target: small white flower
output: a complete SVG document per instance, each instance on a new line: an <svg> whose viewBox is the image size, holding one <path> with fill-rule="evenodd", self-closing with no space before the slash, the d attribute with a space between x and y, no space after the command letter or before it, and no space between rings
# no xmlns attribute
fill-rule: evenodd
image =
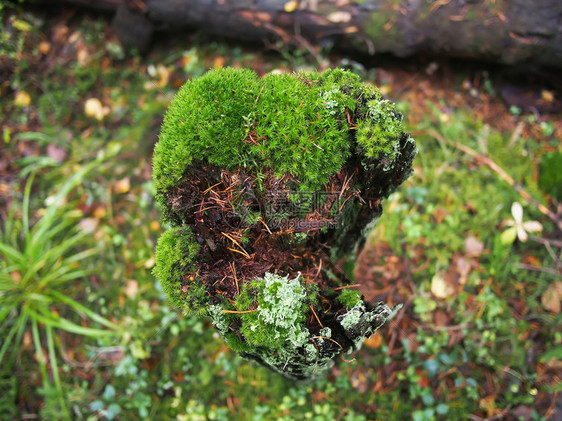
<svg viewBox="0 0 562 421"><path fill-rule="evenodd" d="M538 232L542 231L542 225L537 221L527 221L523 222L523 209L520 203L515 202L512 204L511 211L514 220L506 220L505 224L510 227L502 233L501 239L504 244L510 244L514 242L517 237L522 242L526 242L528 238L528 232Z"/></svg>

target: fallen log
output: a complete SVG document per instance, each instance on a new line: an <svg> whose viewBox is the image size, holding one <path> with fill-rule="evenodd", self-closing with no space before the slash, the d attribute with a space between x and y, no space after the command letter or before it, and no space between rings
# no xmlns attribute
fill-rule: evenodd
<svg viewBox="0 0 562 421"><path fill-rule="evenodd" d="M68 3L119 10L115 18L114 29L125 45L146 50L150 44L151 35L157 30L199 29L211 34L252 42L259 40L304 46L308 47L334 43L348 51L373 54L390 53L403 57L414 54L441 55L486 60L507 64L528 64L556 68L562 68L562 3L558 0L514 0L508 1L472 0L402 1L394 0L360 1L338 0L308 0L304 1L270 0L146 0L142 1L122 0L67 0ZM40 3L61 3L56 0L34 0Z"/></svg>

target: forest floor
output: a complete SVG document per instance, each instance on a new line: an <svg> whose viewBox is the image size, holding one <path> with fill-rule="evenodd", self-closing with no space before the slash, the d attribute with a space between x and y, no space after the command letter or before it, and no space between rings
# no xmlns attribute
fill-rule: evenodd
<svg viewBox="0 0 562 421"><path fill-rule="evenodd" d="M381 58L367 65L340 55L279 47L274 51L227 43L196 34L179 35L158 42L146 56L126 54L112 34L108 20L66 8L51 14L22 7L3 11L0 47L0 221L0 419L99 419L258 420L262 419L367 420L505 419L543 420L561 417L562 337L562 239L559 177L562 131L560 92L525 75L521 85L505 78L500 67L447 60L396 60ZM356 281L367 299L405 304L396 318L367 341L362 350L338 363L324 378L298 385L239 357L225 346L208 322L184 316L169 306L152 273L155 243L162 230L153 197L150 160L164 111L183 82L219 66L245 66L261 74L274 70L286 71L346 67L378 86L386 97L396 102L419 146L414 175L383 203L385 211L357 263Z"/></svg>

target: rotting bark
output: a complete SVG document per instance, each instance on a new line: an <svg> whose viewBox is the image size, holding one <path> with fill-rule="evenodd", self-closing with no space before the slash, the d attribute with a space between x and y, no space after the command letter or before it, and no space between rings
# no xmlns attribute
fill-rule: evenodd
<svg viewBox="0 0 562 421"><path fill-rule="evenodd" d="M382 214L381 201L399 186L411 173L416 150L414 140L402 130L402 114L372 86L362 83L357 76L342 70L329 70L322 73L272 74L260 78L250 70L218 69L185 84L169 107L154 155L154 180L164 219L173 227L162 235L157 247L155 272L172 302L187 312L209 317L229 346L246 358L252 359L293 379L307 379L330 367L336 356L356 349L398 311L381 302L371 305L364 302L359 293L353 290L343 268L346 262L354 261L370 229Z"/></svg>
<svg viewBox="0 0 562 421"><path fill-rule="evenodd" d="M209 33L252 42L260 40L310 47L334 42L351 52L383 53L387 52L402 57L414 54L433 54L494 61L506 64L529 64L558 68L562 67L562 2L555 0L470 1L458 0L404 2L395 0L363 1L321 0L295 2L283 0L208 1L204 0L146 0L142 2L123 0L106 0L101 3L93 0L67 0L67 2L94 7L119 8L113 28L126 45L142 49L147 49L152 31L197 28ZM57 0L36 0L41 3L61 2Z"/></svg>

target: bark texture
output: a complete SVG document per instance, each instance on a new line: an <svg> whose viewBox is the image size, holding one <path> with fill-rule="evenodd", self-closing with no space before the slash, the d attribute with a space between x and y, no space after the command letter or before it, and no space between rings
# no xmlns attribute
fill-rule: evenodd
<svg viewBox="0 0 562 421"><path fill-rule="evenodd" d="M562 2L558 0L439 0L435 1L417 0L373 0L369 1L323 0L290 1L284 0L107 0L100 2L93 0L66 0L70 3L106 8L113 6L122 10L117 16L114 29L125 44L143 49L147 49L146 34L156 30L167 30L197 28L212 34L248 41L265 40L308 46L334 42L350 51L374 53L387 52L403 57L413 54L435 54L489 60L507 64L530 64L558 68L562 67ZM124 8L130 14L142 15L144 19L127 18ZM58 2L51 0L37 0L43 3ZM134 36L140 30L142 37Z"/></svg>

